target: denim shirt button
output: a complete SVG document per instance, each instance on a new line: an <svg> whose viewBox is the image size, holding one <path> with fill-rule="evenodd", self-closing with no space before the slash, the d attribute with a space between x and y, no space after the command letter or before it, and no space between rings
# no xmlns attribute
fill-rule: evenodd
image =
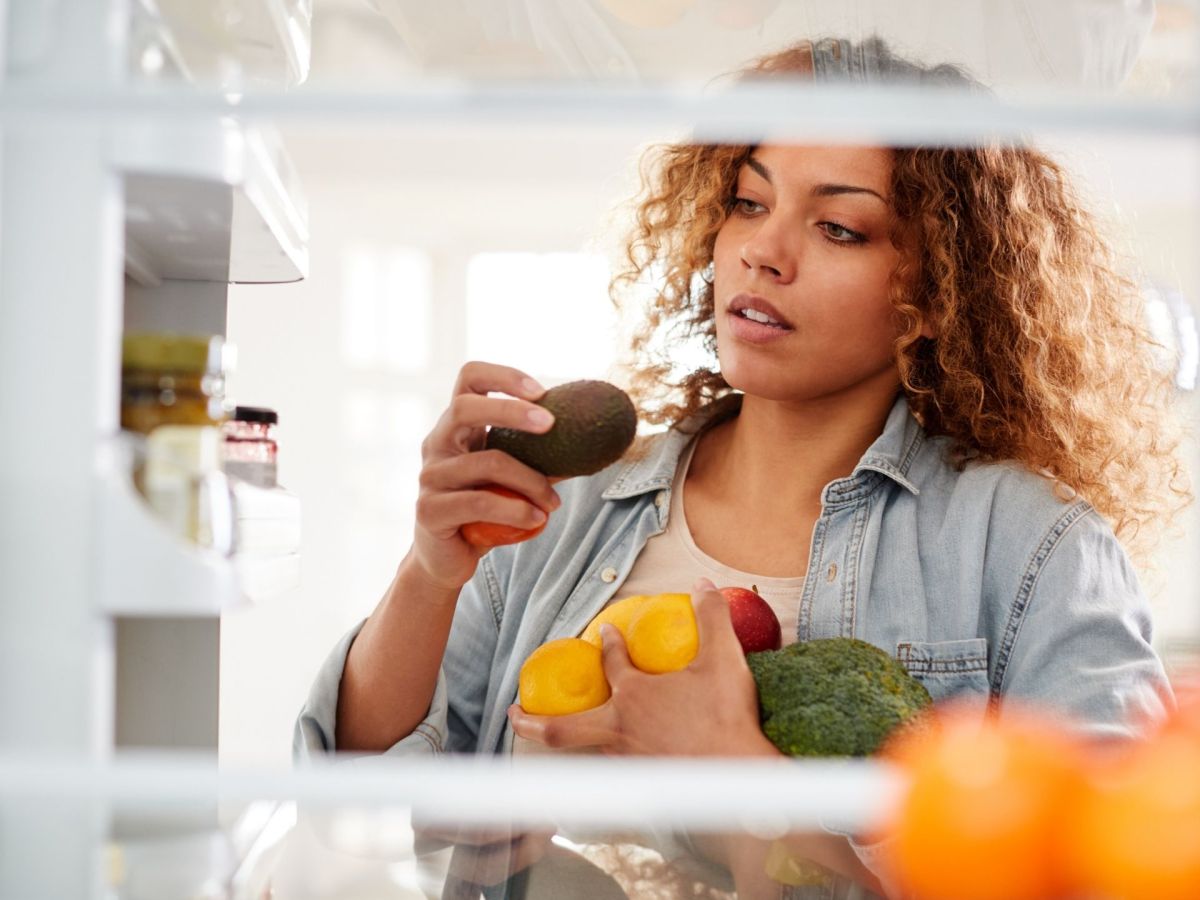
<svg viewBox="0 0 1200 900"><path fill-rule="evenodd" d="M616 569L612 567L606 567L600 574L600 579L606 583L611 583L616 580L618 574Z"/></svg>
<svg viewBox="0 0 1200 900"><path fill-rule="evenodd" d="M655 496L654 502L655 506L661 509L667 502L667 490L660 490Z"/></svg>

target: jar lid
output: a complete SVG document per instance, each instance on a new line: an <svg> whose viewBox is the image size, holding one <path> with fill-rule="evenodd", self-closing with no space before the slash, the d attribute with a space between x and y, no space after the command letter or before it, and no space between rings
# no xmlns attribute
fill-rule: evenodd
<svg viewBox="0 0 1200 900"><path fill-rule="evenodd" d="M167 333L132 333L124 335L122 361L123 368L202 373L222 371L224 340L218 335L182 335Z"/></svg>
<svg viewBox="0 0 1200 900"><path fill-rule="evenodd" d="M275 410L269 408L242 406L236 406L234 411L233 420L240 421L273 424L277 424L278 420L278 416Z"/></svg>

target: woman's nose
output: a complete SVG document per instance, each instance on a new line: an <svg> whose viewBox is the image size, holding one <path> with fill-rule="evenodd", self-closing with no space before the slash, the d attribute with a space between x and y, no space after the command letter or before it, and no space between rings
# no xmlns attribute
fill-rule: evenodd
<svg viewBox="0 0 1200 900"><path fill-rule="evenodd" d="M795 248L789 245L781 228L775 227L768 223L761 226L746 240L741 249L741 258L746 268L760 273L774 282L787 283L795 278L797 263L795 256Z"/></svg>

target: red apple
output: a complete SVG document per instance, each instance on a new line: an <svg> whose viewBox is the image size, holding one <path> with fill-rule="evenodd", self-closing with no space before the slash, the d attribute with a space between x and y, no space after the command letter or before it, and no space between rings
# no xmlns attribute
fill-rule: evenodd
<svg viewBox="0 0 1200 900"><path fill-rule="evenodd" d="M719 590L728 602L734 630L745 653L779 649L782 639L780 622L771 607L756 591L738 587L727 587Z"/></svg>

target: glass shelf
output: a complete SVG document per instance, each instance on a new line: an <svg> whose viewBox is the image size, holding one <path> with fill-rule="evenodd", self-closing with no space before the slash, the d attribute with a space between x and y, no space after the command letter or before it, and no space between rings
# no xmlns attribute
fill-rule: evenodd
<svg viewBox="0 0 1200 900"><path fill-rule="evenodd" d="M519 834L536 828L555 835L547 867L619 844L642 848L639 859L666 851L673 835L744 835L768 842L788 833L866 830L889 814L904 788L902 774L886 764L867 760L741 761L735 763L678 759L561 758L511 761L505 758L342 758L291 770L219 767L211 757L121 753L105 763L68 758L0 757L0 786L12 810L36 804L47 812L44 824L83 834L96 858L103 859L108 889L125 900L153 896L260 898L271 885L279 897L421 897L422 884L468 891L471 885L452 882L454 846L464 834ZM24 859L0 873L0 885L13 891L40 884L37 859ZM559 890L584 891L603 870L582 863L556 875ZM532 871L536 878L549 874L545 866ZM532 893L529 898L564 895Z"/></svg>

